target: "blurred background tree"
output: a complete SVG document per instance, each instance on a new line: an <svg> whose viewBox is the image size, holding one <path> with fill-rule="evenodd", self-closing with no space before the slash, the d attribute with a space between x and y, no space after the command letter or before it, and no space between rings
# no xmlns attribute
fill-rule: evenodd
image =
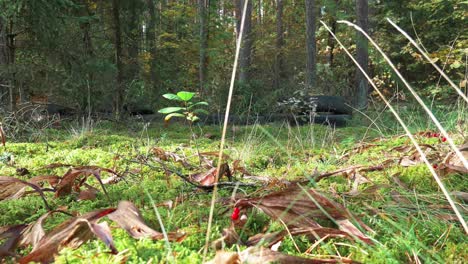
<svg viewBox="0 0 468 264"><path fill-rule="evenodd" d="M123 112L162 108L161 94L183 90L199 92L215 111L223 111L244 0L115 0L109 1L87 0L0 0L0 92L3 108L13 110L21 103L29 101L47 101L69 106L82 112L112 112L118 118ZM367 106L366 100L371 96L353 64L318 21L323 19L360 60L388 94L393 95L397 92L398 81L381 59L354 30L335 22L344 19L367 24L367 31L384 49L409 79L420 91L437 99L450 99L453 94L429 64L384 19L389 16L423 45L430 55L454 80L462 83L466 78L467 39L466 26L467 1L457 0L364 1L360 0L258 0L249 2L246 15L245 37L241 52L237 87L235 93L234 111L241 115L247 109L263 113L270 112L272 103L301 89L309 93L345 96L350 104L362 108Z"/></svg>

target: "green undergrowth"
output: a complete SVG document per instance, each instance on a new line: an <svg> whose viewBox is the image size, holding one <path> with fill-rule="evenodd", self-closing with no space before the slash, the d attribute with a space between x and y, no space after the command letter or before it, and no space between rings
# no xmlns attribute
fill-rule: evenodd
<svg viewBox="0 0 468 264"><path fill-rule="evenodd" d="M84 213L98 208L115 207L120 200L130 200L138 207L149 226L161 231L149 194L156 204L178 199L173 209L158 207L166 230L172 231L180 229L188 233L185 241L170 243L170 250L163 241L153 241L149 239L135 240L124 231L111 224L115 244L120 253L113 256L102 242L94 239L76 250L63 249L57 259L57 263L147 263L169 262L169 251L177 263L201 263L208 220L211 193L197 190L174 175L167 176L161 168L143 166L131 161L150 153L152 147L158 147L187 158L191 164L198 165L197 151L187 126L176 123L167 128L157 123L148 127L141 123L124 124L100 123L91 130L83 130L79 133L71 133L69 127L45 131L33 142L9 142L0 151L1 156L0 175L27 179L33 176L51 174L63 175L67 168L45 169L44 166L54 163L81 165L95 165L113 169L121 173L127 170L125 181L106 186L108 197L101 191L93 201L77 201L77 195L55 198L50 193L46 196L52 208L67 207L66 211ZM316 257L330 255L346 256L365 263L406 263L414 261L415 256L425 263L463 263L468 257L468 250L466 236L427 168L422 165L403 167L394 163L379 171L363 173L372 182L359 185L357 195L349 195L352 183L349 179L339 175L326 178L317 183L311 182L309 186L315 188L346 207L374 230L376 234L368 234L377 242L372 246L343 239L325 240L307 254L303 253L314 244L305 237L286 237L279 249L286 254ZM291 127L286 124L232 126L228 132L225 152L232 160L241 160L241 164L253 175L292 180L357 165L374 166L388 160L392 148L410 144L407 138L386 132L383 136L377 129L359 125L341 128L312 125ZM0 226L32 222L47 211L39 196L30 195L22 198L0 202ZM195 127L196 143L200 152L217 151L219 146L221 129L216 126ZM260 212L250 211L249 220L243 238L268 230L280 230L284 228ZM216 203L211 241L220 238L222 229L229 226L231 209ZM446 175L443 180L449 190L467 192L466 175L455 174ZM46 221L45 228L50 229L66 219L66 215L58 214ZM419 138L420 142L430 144L442 149L448 149L438 139ZM219 197L230 197L233 188L220 189ZM26 168L31 174L22 177L16 174L16 168ZM392 178L395 174L406 185L406 189L398 186ZM255 188L243 187L237 193L253 193ZM351 151L355 146L374 145L362 151ZM461 144L461 137L454 131L454 139ZM100 189L94 179L89 178L88 182ZM395 198L395 190L406 202ZM456 200L461 208L465 206L462 201ZM178 166L182 173L190 172ZM216 252L210 249L209 258ZM237 180L243 181L239 174Z"/></svg>

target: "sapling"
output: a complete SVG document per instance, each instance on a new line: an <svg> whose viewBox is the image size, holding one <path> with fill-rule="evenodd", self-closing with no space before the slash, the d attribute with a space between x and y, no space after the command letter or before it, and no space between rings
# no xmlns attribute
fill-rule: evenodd
<svg viewBox="0 0 468 264"><path fill-rule="evenodd" d="M199 102L193 102L192 100L196 93L184 91L180 91L176 94L168 93L163 95L163 97L169 100L178 102L179 106L173 106L160 109L158 112L166 115L163 121L167 122L174 117L178 117L185 118L188 122L191 133L191 138L194 140L196 149L201 163L201 159L199 153L197 144L193 129L193 124L200 120L198 114L207 114L209 112L205 110L198 107L203 106L208 106L208 103L203 101Z"/></svg>

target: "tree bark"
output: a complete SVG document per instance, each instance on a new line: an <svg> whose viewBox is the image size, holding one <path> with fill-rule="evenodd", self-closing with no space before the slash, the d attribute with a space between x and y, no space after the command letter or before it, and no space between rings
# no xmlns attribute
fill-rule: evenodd
<svg viewBox="0 0 468 264"><path fill-rule="evenodd" d="M126 28L125 36L129 36L127 41L128 57L127 59L128 63L125 63L127 76L125 79L130 81L135 80L139 78L139 57L139 49L141 37L141 25L139 17L139 13L141 9L139 1L131 0L129 7L129 20L123 25L128 24Z"/></svg>
<svg viewBox="0 0 468 264"><path fill-rule="evenodd" d="M207 0L198 0L199 16L200 23L199 34L200 41L199 60L199 90L200 94L203 94L205 89L205 84L207 75L208 57L207 59L208 37L208 19L207 4Z"/></svg>
<svg viewBox="0 0 468 264"><path fill-rule="evenodd" d="M4 72L0 74L0 98L3 103L8 106L9 111L16 111L16 98L14 77L14 73L11 72L11 67L14 62L15 58L14 41L14 37L10 32L13 25L8 25L8 21L0 16L0 66L5 68Z"/></svg>
<svg viewBox="0 0 468 264"><path fill-rule="evenodd" d="M316 41L315 36L316 24L316 20L317 12L315 4L315 0L305 0L306 10L306 49L307 53L306 74L306 89L310 92L315 93L319 92L316 86L317 81L316 70Z"/></svg>
<svg viewBox="0 0 468 264"><path fill-rule="evenodd" d="M157 80L156 67L156 34L157 20L156 13L155 4L153 0L147 0L147 5L150 18L146 33L147 47L149 51L150 55L150 79L154 87L154 84L155 86Z"/></svg>
<svg viewBox="0 0 468 264"><path fill-rule="evenodd" d="M249 79L249 74L251 63L252 43L253 41L251 32L252 24L252 1L244 0L238 0L236 5L237 9L236 15L237 19L237 28L239 33L241 25L242 19L242 13L245 1L248 1L247 5L244 25L243 40L241 46L239 57L239 82L244 84L248 83Z"/></svg>
<svg viewBox="0 0 468 264"><path fill-rule="evenodd" d="M283 50L284 40L283 17L283 0L276 0L276 47L275 70L275 75L274 86L277 91L279 89L281 80L283 76Z"/></svg>
<svg viewBox="0 0 468 264"><path fill-rule="evenodd" d="M123 108L124 89L123 80L122 50L121 32L120 17L120 11L119 0L113 0L112 4L112 8L114 27L114 34L115 56L115 63L117 68L116 83L116 91L114 94L113 102L113 106L114 116L117 120L120 119Z"/></svg>
<svg viewBox="0 0 468 264"><path fill-rule="evenodd" d="M356 81L355 106L359 109L367 109L368 84L367 80L360 70L356 68ZM368 43L367 38L358 31L357 32L357 48L356 59L360 66L368 73ZM356 0L357 25L363 29L367 34L368 30L368 0Z"/></svg>

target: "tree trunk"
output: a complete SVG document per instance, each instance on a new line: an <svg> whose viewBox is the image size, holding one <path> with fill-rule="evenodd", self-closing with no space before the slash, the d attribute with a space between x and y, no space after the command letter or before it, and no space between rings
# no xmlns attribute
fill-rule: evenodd
<svg viewBox="0 0 468 264"><path fill-rule="evenodd" d="M253 41L251 32L252 24L252 1L246 0L238 0L236 15L238 18L237 28L239 33L241 25L242 19L242 12L244 5L245 1L248 1L247 6L245 20L244 25L243 40L241 46L239 57L239 82L244 84L248 83L249 79L249 74L251 62L252 43Z"/></svg>
<svg viewBox="0 0 468 264"><path fill-rule="evenodd" d="M11 72L11 66L14 62L15 58L14 43L14 37L11 33L12 24L9 26L6 20L0 16L0 67L5 69L3 73L0 73L0 98L3 104L8 106L9 111L16 111L16 95L14 87L14 76Z"/></svg>
<svg viewBox="0 0 468 264"><path fill-rule="evenodd" d="M333 64L334 56L335 41L331 33L329 33L328 36L327 47L328 45L329 49L327 61L330 67L331 68ZM330 20L329 21L331 29L331 31L334 33L332 34L336 34L336 21L335 16L331 16Z"/></svg>
<svg viewBox="0 0 468 264"><path fill-rule="evenodd" d="M148 10L150 17L149 23L147 29L146 36L148 48L151 57L150 60L150 78L153 85L154 86L155 85L157 80L156 67L156 32L157 22L155 4L152 0L147 0L147 4Z"/></svg>
<svg viewBox="0 0 468 264"><path fill-rule="evenodd" d="M319 93L319 92L316 86L317 81L316 72L316 42L315 38L316 18L317 12L315 4L315 0L305 0L306 10L306 49L307 53L306 74L306 89L310 92L315 93Z"/></svg>
<svg viewBox="0 0 468 264"><path fill-rule="evenodd" d="M139 49L141 37L141 25L139 17L139 10L140 12L139 2L135 0L130 2L129 11L129 21L123 24L128 24L126 28L125 36L129 36L127 43L128 55L126 66L127 80L133 81L139 78L139 57Z"/></svg>
<svg viewBox="0 0 468 264"><path fill-rule="evenodd" d="M208 34L208 25L207 0L198 0L199 16L200 23L199 34L200 39L199 62L199 90L200 94L204 94L205 89L205 85L207 74L207 62ZM208 11L209 13L209 8Z"/></svg>
<svg viewBox="0 0 468 264"><path fill-rule="evenodd" d="M114 27L114 34L115 56L115 63L117 68L116 83L116 91L114 94L113 103L113 107L114 115L117 120L120 119L123 107L124 90L123 79L122 51L121 31L120 18L120 13L119 0L113 0L112 4L112 8Z"/></svg>
<svg viewBox="0 0 468 264"><path fill-rule="evenodd" d="M356 76L356 81L355 106L359 109L367 109L368 84L367 80L364 76L359 69L357 69ZM357 50L356 59L361 67L368 73L368 43L367 38L357 31ZM368 0L356 0L357 25L361 27L367 34L368 31Z"/></svg>
<svg viewBox="0 0 468 264"><path fill-rule="evenodd" d="M277 91L279 89L281 80L283 76L283 50L284 40L283 17L283 0L276 0L276 37L276 47L275 70L275 75L274 86Z"/></svg>

